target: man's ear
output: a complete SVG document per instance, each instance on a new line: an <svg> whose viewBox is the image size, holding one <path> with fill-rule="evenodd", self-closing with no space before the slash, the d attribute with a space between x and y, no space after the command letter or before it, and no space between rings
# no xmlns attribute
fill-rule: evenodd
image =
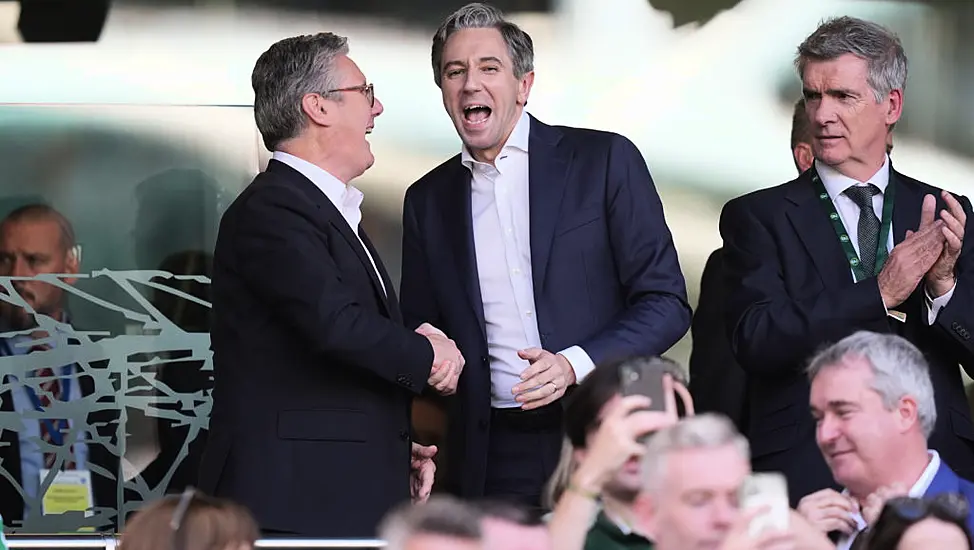
<svg viewBox="0 0 974 550"><path fill-rule="evenodd" d="M81 245L76 245L66 251L65 266L64 272L70 274L75 274L79 273L80 267ZM68 284L73 285L77 282L77 278L64 278L63 281Z"/></svg>
<svg viewBox="0 0 974 550"><path fill-rule="evenodd" d="M320 126L331 126L333 117L335 113L335 107L336 105L334 101L327 100L317 93L311 93L303 95L301 106L304 113L309 119L313 123Z"/></svg>

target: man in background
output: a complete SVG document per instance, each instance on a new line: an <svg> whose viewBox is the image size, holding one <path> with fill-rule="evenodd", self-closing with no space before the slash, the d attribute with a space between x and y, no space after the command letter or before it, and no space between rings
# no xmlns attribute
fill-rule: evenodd
<svg viewBox="0 0 974 550"><path fill-rule="evenodd" d="M80 261L74 230L69 220L54 208L43 204L30 204L12 211L0 224L0 277L9 278L14 294L6 296L0 305L0 359L5 364L0 402L0 464L7 474L0 477L0 513L7 525L13 526L30 519L32 525L44 525L36 519L45 513L43 485L64 483L61 472L86 488L85 500L71 503L69 508L80 516L92 506L115 509L117 480L111 477L119 475L119 459L104 442L115 442L117 411L85 411L86 406L69 406L96 392L95 377L77 363L62 364L64 356L71 354L72 327L67 308L67 290L40 278L48 274L70 275L78 273ZM101 527L111 527L113 510L92 520ZM59 276L61 284L73 285L77 279ZM57 411L62 411L65 416L57 418ZM23 489L24 499L16 486Z"/></svg>
<svg viewBox="0 0 974 550"><path fill-rule="evenodd" d="M701 412L715 412L727 415L742 431L747 422L745 373L736 362L727 334L724 309L723 248L718 248L709 257L702 273L700 294L691 327L692 339L692 349L689 362L690 380L690 390L697 410ZM814 159L811 146L812 136L811 127L805 109L804 99L799 99L794 106L793 111L790 142L792 157L799 175L809 169Z"/></svg>

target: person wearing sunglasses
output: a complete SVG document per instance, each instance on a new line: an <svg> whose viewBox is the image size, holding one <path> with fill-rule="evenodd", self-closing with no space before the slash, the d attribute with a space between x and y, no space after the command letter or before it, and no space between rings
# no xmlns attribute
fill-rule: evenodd
<svg viewBox="0 0 974 550"><path fill-rule="evenodd" d="M974 542L967 526L967 519L970 512L970 503L964 496L951 493L945 493L928 500L920 498L902 497L893 498L886 502L876 523L858 538L852 550L974 550Z"/></svg>

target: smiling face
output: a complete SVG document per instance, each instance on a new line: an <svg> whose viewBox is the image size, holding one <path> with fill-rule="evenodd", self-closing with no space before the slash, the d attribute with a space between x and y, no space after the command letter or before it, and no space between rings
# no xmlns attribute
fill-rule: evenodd
<svg viewBox="0 0 974 550"><path fill-rule="evenodd" d="M333 162L328 164L328 171L345 183L363 174L374 162L374 157L366 137L373 130L375 117L381 115L384 109L377 97L372 104L369 95L373 92L367 88L366 78L357 65L347 56L336 57L334 68L339 77L335 96L324 100L317 94L305 95L304 108L310 119L324 126L328 131L323 134L324 146Z"/></svg>
<svg viewBox="0 0 974 550"><path fill-rule="evenodd" d="M815 158L845 175L865 182L883 164L890 125L898 120L902 111L902 90L893 90L878 102L868 82L868 61L851 54L845 54L834 59L808 61L803 70L803 87L807 114L812 125L813 135L812 146Z"/></svg>
<svg viewBox="0 0 974 550"><path fill-rule="evenodd" d="M839 364L823 368L815 377L811 385L810 406L817 424L816 437L818 445L837 482L857 494L869 494L881 484L877 478L889 462L889 457L903 451L903 439L899 435L916 428L918 422L916 401L911 395L904 396L892 410L887 409L880 394L873 388L874 374L866 358L848 357Z"/></svg>
<svg viewBox="0 0 974 550"><path fill-rule="evenodd" d="M535 74L530 72L520 78L516 78L509 50L499 30L492 28L462 29L450 36L444 45L441 72L442 79L441 88L443 104L465 146L476 159L482 162L493 162L513 130L528 99Z"/></svg>

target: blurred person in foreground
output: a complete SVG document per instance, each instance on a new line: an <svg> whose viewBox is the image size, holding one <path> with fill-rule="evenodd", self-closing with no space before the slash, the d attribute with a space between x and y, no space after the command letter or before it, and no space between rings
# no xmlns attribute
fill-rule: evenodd
<svg viewBox="0 0 974 550"><path fill-rule="evenodd" d="M730 550L821 550L835 548L825 535L817 531L796 512L790 511L788 529L781 531L765 529L757 533L749 532L750 523L766 509L741 510L739 497L744 481L750 473L748 443L727 418L712 412L684 419L651 436L644 449L643 468L643 486L634 506L638 524L657 550L713 549Z"/></svg>
<svg viewBox="0 0 974 550"><path fill-rule="evenodd" d="M485 545L481 513L472 505L449 496L438 495L431 497L423 506L400 506L390 512L383 520L379 528L379 538L386 542L386 550L488 550Z"/></svg>
<svg viewBox="0 0 974 550"><path fill-rule="evenodd" d="M974 541L967 527L967 519L970 512L970 504L967 499L955 494L943 494L930 499L903 497L893 498L886 502L875 524L864 534L857 539L853 550L974 550Z"/></svg>
<svg viewBox="0 0 974 550"><path fill-rule="evenodd" d="M928 365L920 351L906 339L895 335L856 332L814 356L807 371L811 383L810 406L816 425L816 441L834 478L844 489L841 493L829 487L801 499L798 510L822 532L834 534L840 550L849 548L855 535L875 520L885 501L893 496L932 497L947 493L957 493L968 499L974 498L974 484L957 476L942 456L928 447L928 439L935 426L938 413ZM968 516L965 522L974 529L974 517Z"/></svg>
<svg viewBox="0 0 974 550"><path fill-rule="evenodd" d="M506 502L486 500L475 503L474 507L481 516L481 525L485 550L553 550L552 536L546 526L540 522L538 517L527 508Z"/></svg>
<svg viewBox="0 0 974 550"><path fill-rule="evenodd" d="M693 415L694 405L686 388L685 376L678 365L659 358L634 358L597 368L568 399L565 417L565 427L572 453L564 459L574 466L564 474L564 483L558 492L555 509L549 521L559 548L583 547L588 550L631 549L636 550L650 548L652 543L640 531L635 518L634 503L642 487L641 449L633 448L634 452L620 464L618 460L624 456L617 452L629 445L631 439L676 424L681 407L686 415ZM619 370L626 366L638 369L652 361L666 361L670 367L664 385L668 399L665 412L642 412L626 415L632 409L620 405L622 388ZM549 483L560 483L554 476ZM639 433L629 431L638 427Z"/></svg>
<svg viewBox="0 0 974 550"><path fill-rule="evenodd" d="M816 444L815 423L807 411L810 384L803 371L807 360L818 348L861 330L902 335L928 356L939 418L928 443L962 476L974 475L974 432L958 364L974 374L974 306L974 243L963 240L971 211L970 201L899 173L892 167L887 150L891 130L903 112L908 62L899 38L880 25L849 17L826 20L798 47L796 66L813 132L814 165L793 181L732 200L723 209L719 228L723 237L727 327L736 358L747 374L748 434L755 471L781 471L787 475L790 497L796 499L836 484Z"/></svg>
<svg viewBox="0 0 974 550"><path fill-rule="evenodd" d="M189 488L180 495L170 495L147 505L137 512L128 521L120 543L127 550L252 550L259 534L256 522L244 507L226 500L207 496Z"/></svg>
<svg viewBox="0 0 974 550"><path fill-rule="evenodd" d="M0 357L9 364L20 363L25 369L7 369L3 374L4 391L0 393L0 464L0 512L8 526L20 526L36 531L44 525L45 495L60 491L67 485L86 487L85 496L64 507L78 516L78 525L96 523L101 528L111 528L118 518L106 519L116 515L119 458L116 454L118 410L80 404L97 392L105 392L87 370L95 367L90 363L64 362L63 355L82 348L71 343L74 330L68 307L68 290L43 279L45 275L63 275L56 280L62 285L75 285L80 267L80 251L72 224L61 212L46 204L29 204L12 211L0 224L0 276L11 278L10 284L15 294L0 303L0 331L9 334L0 339ZM83 518L92 506L103 510L94 520ZM64 411L64 418L52 418L56 410ZM40 492L44 484L49 484L46 492Z"/></svg>
<svg viewBox="0 0 974 550"><path fill-rule="evenodd" d="M443 394L454 391L464 362L455 345L440 332L424 324L424 335L404 328L393 285L374 247L360 225L362 193L350 184L374 163L367 137L383 108L361 70L348 56L347 39L328 33L281 39L260 56L252 73L256 124L273 158L223 215L215 250L212 282L213 310L212 344L215 383L209 437L200 468L200 486L208 492L247 505L264 531L322 537L372 537L380 518L398 502L426 499L433 481L435 450L411 443L411 400L429 385Z"/></svg>
<svg viewBox="0 0 974 550"><path fill-rule="evenodd" d="M539 509L542 488L557 464L562 444L563 396L600 364L632 355L662 355L686 333L690 322L685 283L659 196L641 153L631 141L620 135L593 130L546 125L525 111L534 80L532 38L492 6L472 2L449 15L433 36L432 55L433 80L441 90L443 104L461 140L461 151L411 185L404 200L402 285L403 309L408 327L428 321L446 331L478 368L465 370L456 397L449 401L447 489L464 497L507 498Z"/></svg>

